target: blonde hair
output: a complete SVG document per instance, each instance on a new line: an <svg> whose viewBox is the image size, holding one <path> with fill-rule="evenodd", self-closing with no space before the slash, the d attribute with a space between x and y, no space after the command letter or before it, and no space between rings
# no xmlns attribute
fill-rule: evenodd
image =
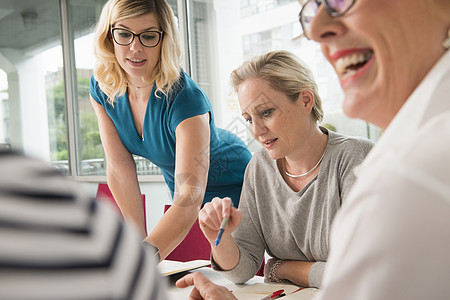
<svg viewBox="0 0 450 300"><path fill-rule="evenodd" d="M245 62L231 73L231 84L237 92L239 85L249 78L256 78L261 79L268 83L271 88L284 93L292 101L297 101L301 91L306 88L312 91L314 98L312 114L314 121L322 121L323 115L322 102L318 92L318 88L313 77L312 73L306 65L296 56L292 53L284 50L278 50L257 56Z"/></svg>
<svg viewBox="0 0 450 300"><path fill-rule="evenodd" d="M182 54L178 30L172 10L166 0L109 0L104 6L95 30L94 39L94 54L97 59L96 65L94 69L94 77L98 81L100 89L108 96L108 103L114 106L114 100L125 93L127 88L127 80L125 72L121 67L116 59L114 52L114 47L110 32L111 28L117 22L129 18L137 17L154 12L163 33L161 44L161 54L160 59L155 68L152 80L156 85L156 94L160 92L167 95L172 89L180 76Z"/></svg>

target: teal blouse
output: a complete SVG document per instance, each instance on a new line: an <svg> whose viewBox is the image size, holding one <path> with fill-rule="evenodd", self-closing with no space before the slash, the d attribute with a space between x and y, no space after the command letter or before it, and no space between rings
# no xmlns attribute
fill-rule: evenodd
<svg viewBox="0 0 450 300"><path fill-rule="evenodd" d="M204 114L208 112L210 116L210 164L206 192L203 204L215 197L231 197L235 206L239 203L239 198L246 166L251 158L251 154L244 142L231 132L215 127L214 118L211 104L208 98L198 85L183 71L173 90L168 96L161 93L155 94L156 86L154 86L147 105L143 128L143 137L140 136L134 124L127 93L115 99L114 107L108 103L106 94L101 91L93 75L90 82L90 93L94 100L103 106L114 124L122 142L129 152L146 158L160 168L173 197L175 180L174 176L176 140L175 132L178 125L184 120L195 116Z"/></svg>

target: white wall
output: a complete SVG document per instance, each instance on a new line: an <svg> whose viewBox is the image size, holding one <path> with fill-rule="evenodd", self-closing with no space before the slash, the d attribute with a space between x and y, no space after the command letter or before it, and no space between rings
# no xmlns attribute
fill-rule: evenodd
<svg viewBox="0 0 450 300"><path fill-rule="evenodd" d="M10 131L12 148L17 150L22 149L26 155L32 156L45 161L49 161L50 156L49 149L48 122L45 83L45 75L46 69L41 59L36 55L27 55L22 52L11 49L2 49L2 53L0 53L0 67L6 72L8 83L9 113Z"/></svg>
<svg viewBox="0 0 450 300"><path fill-rule="evenodd" d="M48 126L48 120L45 84L45 69L43 69L42 63L38 57L35 56L30 59L26 60L21 63L16 65L18 71L20 88L21 117L22 139L23 147L25 154L35 157L45 161L50 161L50 156Z"/></svg>

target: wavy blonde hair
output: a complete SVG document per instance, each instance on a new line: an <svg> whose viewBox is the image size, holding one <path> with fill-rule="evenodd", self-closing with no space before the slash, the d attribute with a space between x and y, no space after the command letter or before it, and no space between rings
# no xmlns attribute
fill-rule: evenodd
<svg viewBox="0 0 450 300"><path fill-rule="evenodd" d="M315 122L320 122L323 118L323 113L322 102L318 92L318 88L311 71L299 58L292 53L284 50L278 50L257 56L245 62L231 73L231 84L237 93L239 85L249 78L257 78L266 81L272 89L282 92L292 101L297 101L301 91L306 88L312 91L314 98L314 103L312 113Z"/></svg>
<svg viewBox="0 0 450 300"><path fill-rule="evenodd" d="M114 106L114 100L125 93L127 88L127 80L125 72L121 67L116 59L114 51L114 47L110 31L115 23L124 19L137 17L151 13L155 13L156 17L163 32L161 44L161 54L160 59L155 69L152 80L156 85L156 94L160 92L167 95L172 89L180 76L182 54L180 42L179 33L172 10L169 5L165 0L109 0L104 6L95 30L94 39L94 54L97 60L94 70L94 78L98 81L100 89L108 96L108 103Z"/></svg>

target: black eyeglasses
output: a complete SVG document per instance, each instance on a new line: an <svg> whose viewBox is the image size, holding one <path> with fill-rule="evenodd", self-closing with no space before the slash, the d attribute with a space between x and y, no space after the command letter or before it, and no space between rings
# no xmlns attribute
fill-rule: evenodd
<svg viewBox="0 0 450 300"><path fill-rule="evenodd" d="M308 0L303 6L299 14L299 20L301 24L305 37L309 39L310 26L313 19L316 15L319 9L320 4L324 3L323 4L328 14L333 17L337 17L341 16L347 12L351 8L355 1L356 0Z"/></svg>
<svg viewBox="0 0 450 300"><path fill-rule="evenodd" d="M133 41L135 37L139 37L138 38L141 44L145 47L156 47L161 40L163 32L161 31L146 31L136 34L128 30L120 28L114 28L110 30L115 42L119 45L124 46L130 45Z"/></svg>

